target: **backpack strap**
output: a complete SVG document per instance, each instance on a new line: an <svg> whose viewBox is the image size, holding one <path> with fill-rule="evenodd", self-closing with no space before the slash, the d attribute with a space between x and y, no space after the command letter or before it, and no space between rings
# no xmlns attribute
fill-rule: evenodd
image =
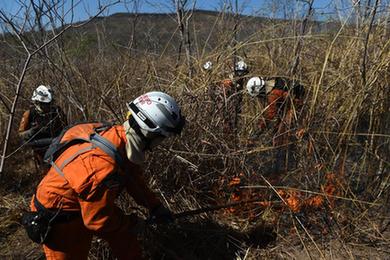
<svg viewBox="0 0 390 260"><path fill-rule="evenodd" d="M288 80L289 79L287 79L280 77L276 77L275 80L275 84L274 89L279 89L284 91L288 91L289 90L289 86L290 84Z"/></svg>
<svg viewBox="0 0 390 260"><path fill-rule="evenodd" d="M57 152L52 153L50 157L47 158L50 164L56 171L60 175L66 180L63 170L68 164L81 154L93 149L97 147L99 148L113 159L118 164L121 169L125 169L125 164L123 159L116 147L107 139L97 133L103 131L104 131L110 128L112 125L103 124L102 126L95 128L95 132L90 135L89 138L76 138L62 144L60 142L60 149L57 150ZM86 142L92 145L87 146L82 149L80 149L69 157L64 160L61 165L57 165L55 162L59 155L67 149L75 144L82 143L86 143Z"/></svg>
<svg viewBox="0 0 390 260"><path fill-rule="evenodd" d="M79 138L74 138L70 140L64 142L60 142L66 134L68 130L72 129L71 128L81 124L87 124L100 123L98 122L83 122L81 123L77 123L70 125L66 126L57 137L53 138L53 139L44 156L44 162L50 164L51 164L51 162L56 160L65 150L74 145L80 143L86 142L90 142L90 140L89 139ZM98 133L106 130L113 126L113 123L104 122L99 124L102 124L93 129L94 131Z"/></svg>
<svg viewBox="0 0 390 260"><path fill-rule="evenodd" d="M101 149L118 163L121 168L123 169L125 168L123 159L116 147L107 139L97 133L93 133L90 137L90 142Z"/></svg>
<svg viewBox="0 0 390 260"><path fill-rule="evenodd" d="M89 145L89 146L79 150L71 156L64 161L60 166L57 165L54 160L52 160L50 161L50 165L56 170L58 174L65 178L63 171L62 173L63 168L79 155L83 153L93 149L94 147L93 145ZM81 139L76 139L82 141L78 143L84 142L88 142L87 140Z"/></svg>
<svg viewBox="0 0 390 260"><path fill-rule="evenodd" d="M125 169L124 161L118 150L116 148L109 140L103 137L97 133L93 133L90 137L90 139L76 139L82 142L89 142L92 144L80 150L79 150L71 156L68 158L59 166L54 162L56 161L50 161L51 166L55 169L58 174L65 178L65 176L62 170L63 170L66 165L67 165L72 161L78 156L83 153L93 149L96 147L100 148L102 150L112 158L118 164L121 169Z"/></svg>

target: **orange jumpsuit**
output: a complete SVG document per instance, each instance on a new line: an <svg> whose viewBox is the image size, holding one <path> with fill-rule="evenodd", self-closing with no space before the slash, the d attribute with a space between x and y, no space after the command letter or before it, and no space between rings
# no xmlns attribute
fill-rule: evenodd
<svg viewBox="0 0 390 260"><path fill-rule="evenodd" d="M266 118L269 122L270 121L274 120L277 114L282 112L281 110L283 106L283 105L286 101L288 96L288 91L283 90L279 89L273 89L267 96L267 101L268 107L266 111Z"/></svg>
<svg viewBox="0 0 390 260"><path fill-rule="evenodd" d="M47 259L87 259L93 234L108 242L114 255L119 259L138 259L142 258L141 250L134 233L132 229L136 222L136 218L124 214L114 202L124 187L137 203L146 207L150 210L162 204L147 186L142 176L142 169L128 160L125 151L125 145L127 141L123 126L114 126L100 133L100 135L112 142L125 160L126 168L126 173L122 171L114 160L99 148L94 148L78 155L61 170L65 176L61 176L52 166L37 188L36 195L39 202L47 209L80 212L81 216L66 222L54 224L47 241L43 246ZM92 145L89 143L74 144L64 151L55 162L57 166L62 164L78 151ZM32 199L31 206L32 211L37 210Z"/></svg>
<svg viewBox="0 0 390 260"><path fill-rule="evenodd" d="M259 123L260 129L264 129L268 124L273 124L275 132L274 131L273 145L278 148L276 152L276 162L273 171L277 173L286 172L287 170L287 164L286 157L290 147L286 147L289 141L289 133L293 117L294 110L293 110L289 95L289 89L293 98L293 104L297 106L301 106L304 93L304 87L299 84L293 84L290 80L278 77L273 79L276 81L275 86L267 96L267 108L265 112L265 120L261 119Z"/></svg>
<svg viewBox="0 0 390 260"><path fill-rule="evenodd" d="M259 123L260 129L265 129L266 125L274 121L278 121L275 125L276 128L279 128L279 122L284 119L283 113L285 112L284 109L286 105L289 101L289 91L291 83L289 80L282 78L275 78L277 86L273 89L267 95L267 108L265 112L265 120L261 119ZM293 101L295 105L302 106L302 100L304 93L303 86L298 84L292 88ZM292 112L289 106L286 115L287 116Z"/></svg>

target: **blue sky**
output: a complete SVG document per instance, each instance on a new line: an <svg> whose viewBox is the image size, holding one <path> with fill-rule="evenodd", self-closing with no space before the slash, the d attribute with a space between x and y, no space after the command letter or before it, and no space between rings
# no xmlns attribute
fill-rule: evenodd
<svg viewBox="0 0 390 260"><path fill-rule="evenodd" d="M272 14L268 11L273 2L280 3L288 2L293 3L293 7L300 11L300 5L302 5L302 1L292 0L281 0L277 1L265 0L238 0L239 5L243 14L251 15L270 16ZM92 16L98 12L99 4L104 5L118 1L116 0L73 0L73 2L77 4L74 10L74 21L86 20L88 17ZM139 8L139 12L153 13L158 12L169 12L173 11L172 0L139 0L140 4ZM0 0L0 10L10 15L22 16L26 9L20 9L20 4L17 2L30 2L25 0ZM131 0L120 0L120 3L110 6L102 15L108 15L119 12L126 12L134 10L133 5ZM196 0L196 9L215 10L220 10L223 2L227 2L220 0ZM328 0L315 0L314 3L316 9L317 19L320 13L328 13L332 10L334 10L334 1ZM63 3L65 3L63 9L65 13L70 7L71 0L64 0ZM291 14L293 10L288 10L284 9L284 14ZM70 14L68 13L67 18L70 19ZM34 1L39 2L39 0L35 0Z"/></svg>

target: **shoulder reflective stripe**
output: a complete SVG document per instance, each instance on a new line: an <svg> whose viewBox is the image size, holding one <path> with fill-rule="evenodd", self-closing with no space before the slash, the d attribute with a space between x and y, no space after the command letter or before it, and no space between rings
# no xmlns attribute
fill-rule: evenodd
<svg viewBox="0 0 390 260"><path fill-rule="evenodd" d="M100 148L101 149L118 163L120 167L124 169L124 162L122 158L116 148L110 141L96 133L95 133L91 135L89 140L87 139L80 138L80 139L91 143L91 145L79 150L68 158L64 160L60 167L58 167L56 163L53 161L49 162L59 175L60 175L66 180L64 173L62 171L63 168L79 155L89 150L91 150L96 147Z"/></svg>
<svg viewBox="0 0 390 260"><path fill-rule="evenodd" d="M60 176L61 176L67 181L64 174L60 168L55 164L56 163L52 161L51 164L52 166Z"/></svg>
<svg viewBox="0 0 390 260"><path fill-rule="evenodd" d="M122 169L124 166L124 162L122 158L116 148L110 141L96 133L94 134L92 134L90 138L91 143L92 143L101 149L116 161Z"/></svg>
<svg viewBox="0 0 390 260"><path fill-rule="evenodd" d="M86 147L82 149L81 149L71 156L65 160L63 162L59 168L61 170L70 162L74 159L79 155L85 152L93 149L93 145L91 145Z"/></svg>

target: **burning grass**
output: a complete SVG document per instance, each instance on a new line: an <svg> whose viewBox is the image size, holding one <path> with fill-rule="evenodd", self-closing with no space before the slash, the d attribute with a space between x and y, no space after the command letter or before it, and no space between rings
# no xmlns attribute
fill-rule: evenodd
<svg viewBox="0 0 390 260"><path fill-rule="evenodd" d="M224 42L206 54L195 57L193 78L187 77L187 66L177 66L175 57L131 54L120 50L115 57L93 52L77 63L71 59L58 60L63 74L50 67L37 79L33 67L26 77L27 92L41 82L52 82L58 93L57 101L67 112L69 122L84 120L105 120L118 117L117 121L123 120L125 114L125 102L147 91L157 89L165 91L177 98L187 118L187 125L181 137L167 143L149 157L146 166L146 173L151 185L159 194L166 205L176 212L229 202L252 201L238 206L181 220L174 225L149 230L143 238L147 255L154 259L233 259L334 257L329 247L335 246L342 257L362 256L355 247L360 246L377 257L376 250L387 250L389 243L389 131L390 80L389 76L390 56L388 33L377 28L371 36L370 57L364 83L361 74L362 42L349 27L340 29L339 35L331 32L307 37L301 55L301 69L297 76L307 89L303 107L292 112L292 122L285 130L285 142L278 147L272 146L276 130L269 128L253 138L259 118L263 117L265 104L241 92L240 110L217 109L207 91L227 76L227 71L234 51ZM11 248L26 256L39 256L39 249L28 243L15 218L16 209L26 208L39 176L32 174L36 170L19 152L8 159L9 167L2 181L0 212L1 256L18 258ZM287 76L295 42L287 38L273 39L279 28L271 27L236 46L236 51L244 52L251 69L250 76ZM111 255L104 242L94 241L91 259L108 259ZM206 59L213 60L217 69L208 74L199 69ZM282 172L275 172L276 156L281 149L285 158ZM233 116L238 119L238 128L227 132L226 124ZM120 205L128 209L131 203L121 197ZM12 73L5 71L0 76L7 79ZM28 103L23 100L18 115ZM10 152L19 148L15 141ZM66 57L65 50L57 50ZM6 115L1 113L2 123Z"/></svg>

